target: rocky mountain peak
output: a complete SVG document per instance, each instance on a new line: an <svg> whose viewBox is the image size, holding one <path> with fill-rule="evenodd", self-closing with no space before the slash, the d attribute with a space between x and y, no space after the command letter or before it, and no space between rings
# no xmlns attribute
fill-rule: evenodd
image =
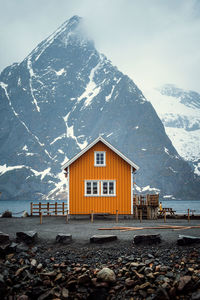
<svg viewBox="0 0 200 300"><path fill-rule="evenodd" d="M140 192L154 189L159 190L162 196L168 194L178 197L182 196L195 198L197 194L196 180L189 165L180 158L166 134L162 123L150 103L130 78L121 72L103 55L96 50L92 41L87 37L81 24L82 18L75 16L58 28L55 32L42 42L21 62L5 69L0 76L0 136L2 141L0 151L1 158L0 173L0 187L3 199L31 199L37 199L49 197L57 197L62 194L66 195L66 182L61 169L61 165L86 146L100 134L124 154L141 167L137 175L137 187Z"/></svg>

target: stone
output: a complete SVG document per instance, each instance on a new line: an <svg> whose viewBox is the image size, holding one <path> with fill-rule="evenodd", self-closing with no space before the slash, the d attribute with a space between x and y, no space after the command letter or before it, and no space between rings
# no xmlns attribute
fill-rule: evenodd
<svg viewBox="0 0 200 300"><path fill-rule="evenodd" d="M26 244L33 244L36 240L37 236L37 232L31 231L26 231L22 232L17 232L16 234L16 238L17 242L24 242Z"/></svg>
<svg viewBox="0 0 200 300"><path fill-rule="evenodd" d="M12 212L8 210L6 210L2 215L1 217L4 218L11 218L12 216Z"/></svg>
<svg viewBox="0 0 200 300"><path fill-rule="evenodd" d="M78 283L81 284L86 284L90 282L91 280L89 275L85 274L81 275L78 277Z"/></svg>
<svg viewBox="0 0 200 300"><path fill-rule="evenodd" d="M128 288L134 286L135 282L135 281L129 278L128 277L125 281L126 288L127 286Z"/></svg>
<svg viewBox="0 0 200 300"><path fill-rule="evenodd" d="M31 262L31 266L36 267L37 263L38 262L34 259L32 259Z"/></svg>
<svg viewBox="0 0 200 300"><path fill-rule="evenodd" d="M117 240L117 236L115 235L95 235L90 238L90 243L102 243L109 242Z"/></svg>
<svg viewBox="0 0 200 300"><path fill-rule="evenodd" d="M189 245L195 243L200 243L200 237L193 236L179 235L178 238L177 243L182 246L183 245Z"/></svg>
<svg viewBox="0 0 200 300"><path fill-rule="evenodd" d="M197 291L193 293L192 294L191 300L200 300L200 290Z"/></svg>
<svg viewBox="0 0 200 300"><path fill-rule="evenodd" d="M192 277L190 276L184 276L180 277L180 278L178 286L178 291L183 291L191 281Z"/></svg>
<svg viewBox="0 0 200 300"><path fill-rule="evenodd" d="M116 277L114 272L112 272L114 271L110 269L105 267L106 268L104 268L97 273L97 278L105 282L112 283L116 281Z"/></svg>
<svg viewBox="0 0 200 300"><path fill-rule="evenodd" d="M72 236L71 234L67 234L59 233L56 237L56 242L59 243L64 244L68 244L72 242Z"/></svg>
<svg viewBox="0 0 200 300"><path fill-rule="evenodd" d="M69 297L69 293L68 289L64 288L62 288L62 296L65 300L66 299Z"/></svg>
<svg viewBox="0 0 200 300"><path fill-rule="evenodd" d="M134 238L134 243L137 244L147 244L147 245L160 243L161 242L161 238L160 234L145 234L143 235L135 235Z"/></svg>
<svg viewBox="0 0 200 300"><path fill-rule="evenodd" d="M10 244L10 242L9 235L2 232L0 232L0 245L3 244Z"/></svg>

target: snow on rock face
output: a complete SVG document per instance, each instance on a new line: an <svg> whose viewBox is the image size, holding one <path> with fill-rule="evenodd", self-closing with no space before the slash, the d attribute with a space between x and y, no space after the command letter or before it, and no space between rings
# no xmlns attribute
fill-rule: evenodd
<svg viewBox="0 0 200 300"><path fill-rule="evenodd" d="M149 97L152 103L163 123L165 127L166 132L180 156L182 156L186 161L190 162L194 169L194 173L199 176L198 164L200 157L200 95L196 92L183 90L174 86L168 84L159 89L152 91L147 91L146 95Z"/></svg>
<svg viewBox="0 0 200 300"><path fill-rule="evenodd" d="M144 96L131 79L126 76L113 66L109 60L95 49L94 44L85 34L81 24L81 18L75 16L66 22L51 35L37 46L20 64L15 64L5 69L0 76L0 113L1 139L2 143L0 148L1 162L0 188L3 199L32 199L38 199L38 194L45 198L66 199L66 180L61 169L61 165L84 148L92 141L101 134L115 147L141 167L137 175L137 185L141 187L141 192L146 190L155 191L159 190L163 194L171 194L181 198L184 193L185 197L196 197L196 182L189 165L180 158L166 134L162 124L151 104ZM192 187L192 196L188 186ZM180 190L180 186L185 188Z"/></svg>

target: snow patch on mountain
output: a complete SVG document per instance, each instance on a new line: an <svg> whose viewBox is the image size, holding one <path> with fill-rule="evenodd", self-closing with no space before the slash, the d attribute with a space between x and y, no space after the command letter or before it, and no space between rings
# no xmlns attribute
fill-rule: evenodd
<svg viewBox="0 0 200 300"><path fill-rule="evenodd" d="M89 77L89 81L86 87L84 92L83 92L81 96L79 96L77 100L78 100L79 103L82 99L86 99L84 103L86 107L90 105L93 99L93 98L97 96L101 88L97 86L94 80L95 72L97 71L101 64L101 60L91 71Z"/></svg>
<svg viewBox="0 0 200 300"><path fill-rule="evenodd" d="M195 174L199 175L198 161L200 157L200 96L197 92L183 90L179 89L172 85L166 85L168 86L158 89L150 90L146 90L145 94L150 100L155 109L162 121L165 127L166 132L180 156L182 156L186 161L192 162Z"/></svg>

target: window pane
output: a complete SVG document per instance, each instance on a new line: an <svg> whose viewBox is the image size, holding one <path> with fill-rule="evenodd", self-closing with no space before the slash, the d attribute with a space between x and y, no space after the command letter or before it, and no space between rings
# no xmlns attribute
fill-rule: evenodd
<svg viewBox="0 0 200 300"><path fill-rule="evenodd" d="M103 152L96 152L95 155L95 164L98 165L104 165L105 163L105 153Z"/></svg>
<svg viewBox="0 0 200 300"><path fill-rule="evenodd" d="M87 182L86 194L91 194L91 182Z"/></svg>
<svg viewBox="0 0 200 300"><path fill-rule="evenodd" d="M103 182L103 194L108 194L108 183L107 182Z"/></svg>
<svg viewBox="0 0 200 300"><path fill-rule="evenodd" d="M114 194L114 182L109 182L109 194Z"/></svg>
<svg viewBox="0 0 200 300"><path fill-rule="evenodd" d="M96 164L100 164L100 154L98 153L96 153Z"/></svg>
<svg viewBox="0 0 200 300"><path fill-rule="evenodd" d="M98 182L93 182L93 194L96 194L94 195L98 194L97 183Z"/></svg>

